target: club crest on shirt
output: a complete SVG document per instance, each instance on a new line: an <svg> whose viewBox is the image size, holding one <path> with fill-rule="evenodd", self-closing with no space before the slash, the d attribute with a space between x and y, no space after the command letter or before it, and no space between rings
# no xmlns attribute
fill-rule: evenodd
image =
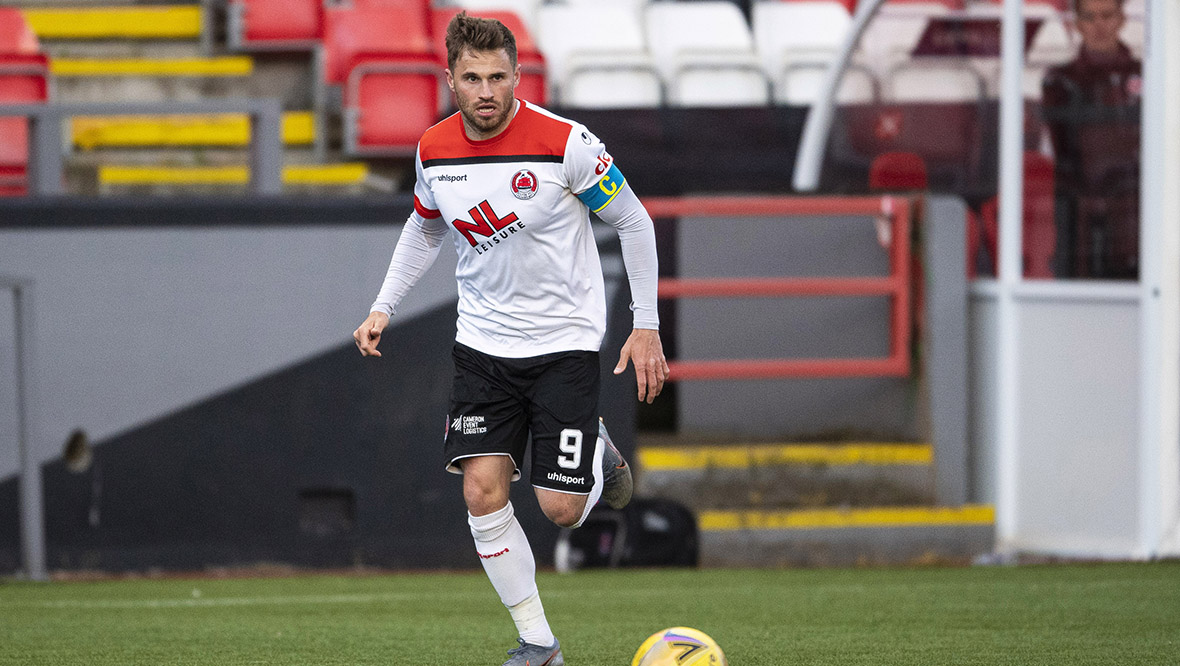
<svg viewBox="0 0 1180 666"><path fill-rule="evenodd" d="M527 169L522 169L515 174L511 180L511 189L513 194L517 199L526 200L533 198L537 192L538 186L538 181L536 175L531 171Z"/></svg>

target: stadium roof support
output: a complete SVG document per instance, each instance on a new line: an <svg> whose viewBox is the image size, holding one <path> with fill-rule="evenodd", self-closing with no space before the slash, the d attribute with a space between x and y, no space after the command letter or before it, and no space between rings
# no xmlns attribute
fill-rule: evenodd
<svg viewBox="0 0 1180 666"><path fill-rule="evenodd" d="M869 0L858 4L852 24L836 57L831 62L826 72L818 94L809 111L797 153L793 178L793 187L800 192L810 192L818 189L821 169L835 110L837 94L841 80L851 61L852 55L869 23L885 0Z"/></svg>

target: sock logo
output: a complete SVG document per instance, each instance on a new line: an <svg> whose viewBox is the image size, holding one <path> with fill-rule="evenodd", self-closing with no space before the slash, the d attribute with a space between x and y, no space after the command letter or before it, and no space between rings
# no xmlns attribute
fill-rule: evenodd
<svg viewBox="0 0 1180 666"><path fill-rule="evenodd" d="M509 552L509 548L505 548L495 553L488 554L478 553L476 554L482 559L489 559L493 558L498 557Z"/></svg>

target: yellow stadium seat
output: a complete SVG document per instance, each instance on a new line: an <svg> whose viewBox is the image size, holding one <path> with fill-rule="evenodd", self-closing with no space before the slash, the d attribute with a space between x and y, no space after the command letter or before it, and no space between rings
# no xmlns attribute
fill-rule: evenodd
<svg viewBox="0 0 1180 666"><path fill-rule="evenodd" d="M63 39L191 39L201 36L201 7L195 4L157 7L123 6L84 8L62 8L24 9L24 15L38 37L46 40Z"/></svg>
<svg viewBox="0 0 1180 666"><path fill-rule="evenodd" d="M127 116L75 117L72 123L73 145L85 150L100 148L212 146L245 147L250 141L250 125L248 117L242 114L215 114L211 115ZM282 137L286 146L312 145L314 138L315 124L312 112L296 111L284 113L282 117Z"/></svg>
<svg viewBox="0 0 1180 666"><path fill-rule="evenodd" d="M98 167L98 181L101 186L200 185L245 185L249 183L249 168L245 166L187 167L132 166L106 165ZM288 185L315 186L336 186L357 185L364 182L369 173L367 163L344 163L327 165L290 165L283 168L282 181Z"/></svg>
<svg viewBox="0 0 1180 666"><path fill-rule="evenodd" d="M228 57L204 58L156 59L145 58L101 59L52 58L50 64L50 70L53 75L61 77L98 76L149 76L210 77L249 76L253 71L253 59L248 56L226 56Z"/></svg>

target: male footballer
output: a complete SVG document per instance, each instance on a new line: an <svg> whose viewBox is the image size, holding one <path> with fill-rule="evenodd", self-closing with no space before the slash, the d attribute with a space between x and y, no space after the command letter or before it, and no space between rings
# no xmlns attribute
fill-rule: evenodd
<svg viewBox="0 0 1180 666"><path fill-rule="evenodd" d="M561 527L578 528L599 499L618 509L631 500L631 470L611 442L598 416L599 351L605 332L606 311L603 273L588 217L591 211L617 229L633 298L634 328L621 351L615 375L634 363L639 400L650 403L661 391L669 372L658 331L656 250L653 223L601 141L585 127L513 96L520 77L514 34L498 21L470 17L461 11L446 28L447 79L460 111L427 130L418 143L414 207L393 253L386 278L366 320L353 335L362 355L379 357L378 341L401 299L433 261L448 234L456 246L459 297L452 394L444 452L448 471L463 475L463 492L477 555L517 628L519 645L504 666L562 666L562 650L547 621L535 581L535 559L509 500L509 483L518 479L531 434L531 483L543 514Z"/></svg>

